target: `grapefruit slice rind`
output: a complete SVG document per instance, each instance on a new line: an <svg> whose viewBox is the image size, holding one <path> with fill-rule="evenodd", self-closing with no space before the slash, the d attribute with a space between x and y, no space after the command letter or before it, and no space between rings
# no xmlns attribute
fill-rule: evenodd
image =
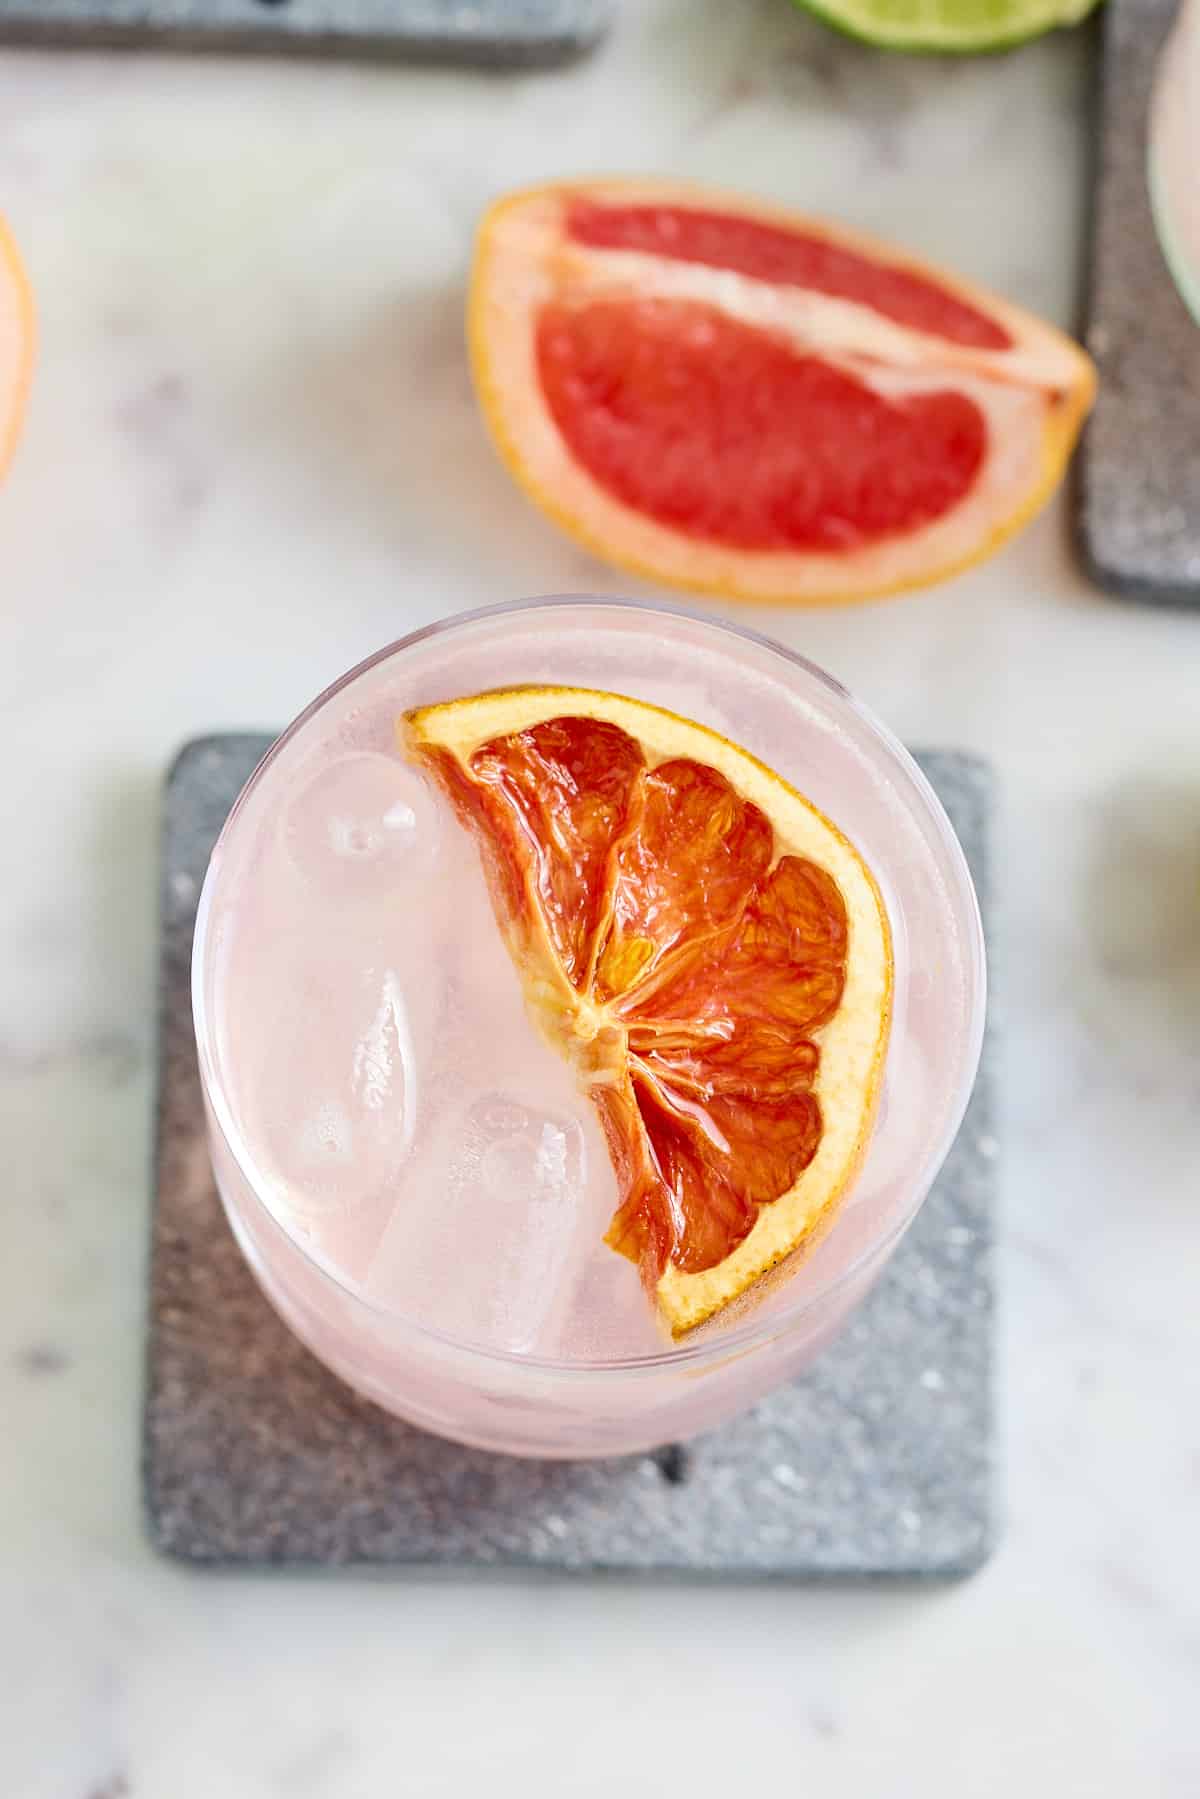
<svg viewBox="0 0 1200 1799"><path fill-rule="evenodd" d="M940 580L991 553L1038 511L1058 483L1094 393L1094 370L1084 352L1061 333L1011 304L857 234L765 205L676 182L604 179L526 190L496 201L479 226L467 326L479 404L504 463L531 498L572 536L607 561L674 586L761 601L832 602L862 599Z"/></svg>
<svg viewBox="0 0 1200 1799"><path fill-rule="evenodd" d="M482 694L412 711L399 724L401 745L436 778L480 843L498 921L521 978L532 1018L555 1047L570 1059L604 1126L622 1198L608 1241L639 1263L666 1327L678 1337L718 1312L778 1264L810 1247L829 1221L866 1151L882 1078L892 1005L892 937L878 885L855 848L808 800L751 754L708 728L637 699L570 687L529 687Z"/></svg>

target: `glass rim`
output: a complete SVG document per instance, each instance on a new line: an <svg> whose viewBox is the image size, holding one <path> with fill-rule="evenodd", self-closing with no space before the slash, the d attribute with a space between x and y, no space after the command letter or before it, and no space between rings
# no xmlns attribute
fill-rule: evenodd
<svg viewBox="0 0 1200 1799"><path fill-rule="evenodd" d="M717 1363L784 1336L815 1308L853 1282L871 1262L890 1251L916 1217L957 1136L973 1089L983 1044L987 999L986 949L977 896L961 844L932 785L903 743L832 674L768 635L677 603L588 594L550 594L491 604L426 624L366 657L322 690L282 731L259 760L235 800L211 852L197 909L191 957L191 995L199 1074L211 1120L249 1191L296 1251L324 1281L332 1283L349 1302L426 1345L486 1365L589 1381L603 1375L625 1378ZM798 1302L741 1323L637 1357L564 1360L487 1346L418 1321L359 1291L290 1221L269 1197L265 1180L233 1117L215 1055L205 989L209 919L221 847L236 826L239 815L282 751L325 706L352 684L391 659L432 638L487 621L542 610L569 611L583 606L676 618L760 647L819 682L864 725L892 765L905 775L955 873L971 1014L961 1063L942 1133L923 1159L910 1184L920 1196L884 1234L868 1243L845 1268Z"/></svg>

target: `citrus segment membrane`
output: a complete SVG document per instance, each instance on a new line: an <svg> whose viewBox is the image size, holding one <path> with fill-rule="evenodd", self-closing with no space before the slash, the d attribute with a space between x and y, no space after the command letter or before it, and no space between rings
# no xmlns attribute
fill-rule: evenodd
<svg viewBox="0 0 1200 1799"><path fill-rule="evenodd" d="M580 690L523 689L417 710L402 723L405 746L434 774L480 843L497 913L538 1024L575 1067L599 1114L616 1172L620 1201L607 1241L635 1262L676 1332L701 1320L810 1237L857 1166L873 1113L890 1011L891 968L887 923L874 883L854 851L806 801L748 755L704 728L635 701ZM728 1265L748 1250L731 1281Z"/></svg>
<svg viewBox="0 0 1200 1799"><path fill-rule="evenodd" d="M470 759L469 776L483 792L480 815L488 818L495 839L517 866L528 863L554 949L569 981L579 991L588 986L610 907L613 845L631 828L641 799L640 778L645 763L636 745L616 726L557 717L510 738L500 738L479 748Z"/></svg>
<svg viewBox="0 0 1200 1799"><path fill-rule="evenodd" d="M771 284L804 288L864 305L909 328L970 347L997 350L1011 348L1012 337L1004 325L956 295L936 279L860 253L813 231L781 226L736 213L675 204L606 204L579 198L568 205L566 230L573 241L600 248L624 250L723 268Z"/></svg>
<svg viewBox="0 0 1200 1799"><path fill-rule="evenodd" d="M1094 392L1094 371L1083 352L1058 331L982 290L840 228L674 181L598 180L532 189L497 202L480 224L468 330L479 398L501 454L526 491L564 528L606 559L671 584L752 599L814 602L858 599L938 580L993 551L1043 504L1059 480Z"/></svg>

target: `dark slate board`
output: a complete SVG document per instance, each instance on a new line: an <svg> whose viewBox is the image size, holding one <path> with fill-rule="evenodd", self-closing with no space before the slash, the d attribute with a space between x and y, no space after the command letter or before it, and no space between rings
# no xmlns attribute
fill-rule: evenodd
<svg viewBox="0 0 1200 1799"><path fill-rule="evenodd" d="M72 45L151 45L189 49L235 49L379 57L387 55L439 57L485 64L551 62L579 53L594 45L610 20L611 0L0 0L0 41Z"/></svg>
<svg viewBox="0 0 1200 1799"><path fill-rule="evenodd" d="M261 1294L232 1239L208 1170L190 1010L189 961L198 893L211 847L232 801L270 739L220 735L188 744L172 768L166 791L162 909L160 1076L144 1447L145 1498L150 1534L162 1551L197 1564L423 1564L749 1576L960 1576L985 1560L993 1540L992 1237L997 1151L993 1118L994 1049L990 1039L965 1124L938 1183L877 1289L813 1370L712 1435L644 1457L571 1464L522 1461L458 1447L412 1428L356 1396L295 1341ZM987 914L991 779L987 766L954 752L921 756L965 847Z"/></svg>
<svg viewBox="0 0 1200 1799"><path fill-rule="evenodd" d="M1131 598L1171 603L1200 604L1200 331L1173 284L1153 224L1147 182L1147 117L1156 64L1177 9L1177 0L1108 0L1104 12L1099 142L1093 219L1087 344L1101 376L1096 408L1084 436L1079 469L1079 531L1086 561L1099 584Z"/></svg>

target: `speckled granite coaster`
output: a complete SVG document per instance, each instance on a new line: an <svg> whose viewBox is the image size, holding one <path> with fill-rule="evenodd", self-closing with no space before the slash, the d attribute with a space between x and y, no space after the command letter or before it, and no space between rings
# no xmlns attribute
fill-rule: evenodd
<svg viewBox="0 0 1200 1799"><path fill-rule="evenodd" d="M992 1295L990 1250L995 1176L990 1043L964 1127L934 1191L874 1293L809 1374L710 1436L648 1456L598 1463L533 1463L459 1448L393 1419L343 1386L292 1337L259 1291L230 1234L208 1169L190 1011L189 958L198 893L211 846L238 791L269 741L265 736L217 736L187 745L168 777L164 841L160 1077L144 1449L145 1498L151 1536L163 1551L196 1563L503 1565L565 1570L651 1570L728 1576L957 1576L973 1570L989 1553L993 1527ZM962 754L921 756L965 847L986 908L991 772Z"/></svg>
<svg viewBox="0 0 1200 1799"><path fill-rule="evenodd" d="M243 49L371 56L396 55L439 56L480 63L548 62L584 51L598 39L609 20L612 0L0 0L0 40L47 44L104 45L148 44L193 49Z"/></svg>
<svg viewBox="0 0 1200 1799"><path fill-rule="evenodd" d="M1177 603L1200 604L1200 328L1188 313L1167 269L1151 217L1147 183L1147 115L1156 64L1179 0L1109 0L1105 9L1100 128L1094 207L1087 345L1099 368L1100 384L1096 408L1085 434L1079 469L1079 527L1084 553L1097 582L1130 597Z"/></svg>

